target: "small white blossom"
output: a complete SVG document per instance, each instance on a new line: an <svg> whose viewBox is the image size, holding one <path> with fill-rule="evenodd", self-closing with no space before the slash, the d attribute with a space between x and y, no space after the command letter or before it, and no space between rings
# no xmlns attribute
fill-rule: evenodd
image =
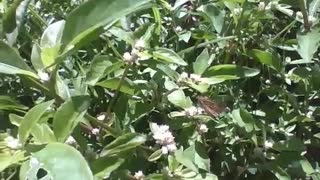
<svg viewBox="0 0 320 180"><path fill-rule="evenodd" d="M138 50L142 50L146 48L146 42L142 39L138 39L140 40L137 40L134 46L134 48Z"/></svg>
<svg viewBox="0 0 320 180"><path fill-rule="evenodd" d="M7 146L8 147L12 149L18 149L22 147L22 145L19 140L20 139L17 139L11 136L9 136L4 139L4 140Z"/></svg>
<svg viewBox="0 0 320 180"><path fill-rule="evenodd" d="M176 32L181 32L183 30L181 26L177 26L175 29Z"/></svg>
<svg viewBox="0 0 320 180"><path fill-rule="evenodd" d="M233 10L233 14L236 15L236 16L241 14L243 10L242 8L236 8Z"/></svg>
<svg viewBox="0 0 320 180"><path fill-rule="evenodd" d="M296 15L299 19L303 19L303 15L301 11L297 11L296 14Z"/></svg>
<svg viewBox="0 0 320 180"><path fill-rule="evenodd" d="M137 173L136 171L134 175L135 179L139 180L143 180L145 177L145 176L142 171L138 171Z"/></svg>
<svg viewBox="0 0 320 180"><path fill-rule="evenodd" d="M128 62L132 62L133 61L133 57L129 52L125 52L123 56L124 60Z"/></svg>
<svg viewBox="0 0 320 180"><path fill-rule="evenodd" d="M190 74L190 78L192 81L196 83L201 82L201 80L202 80L200 75L196 74Z"/></svg>
<svg viewBox="0 0 320 180"><path fill-rule="evenodd" d="M291 58L290 57L286 57L285 60L286 63L290 63L291 62Z"/></svg>
<svg viewBox="0 0 320 180"><path fill-rule="evenodd" d="M258 5L258 9L261 11L265 10L266 4L265 6L265 2L260 2Z"/></svg>
<svg viewBox="0 0 320 180"><path fill-rule="evenodd" d="M50 80L50 78L49 74L43 71L38 71L38 75L40 79L40 80L45 82Z"/></svg>
<svg viewBox="0 0 320 180"><path fill-rule="evenodd" d="M186 116L189 117L193 117L199 113L197 112L199 112L197 107L193 106L190 107L185 109L184 111Z"/></svg>
<svg viewBox="0 0 320 180"><path fill-rule="evenodd" d="M76 140L71 136L69 136L65 142L67 144L71 145L75 145L76 144Z"/></svg>
<svg viewBox="0 0 320 180"><path fill-rule="evenodd" d="M91 131L92 134L95 135L99 134L100 130L97 128L93 128Z"/></svg>
<svg viewBox="0 0 320 180"><path fill-rule="evenodd" d="M308 20L311 25L313 25L316 21L317 19L313 16L308 16Z"/></svg>
<svg viewBox="0 0 320 180"><path fill-rule="evenodd" d="M310 111L306 114L306 117L311 118L312 118L313 113L314 112Z"/></svg>
<svg viewBox="0 0 320 180"><path fill-rule="evenodd" d="M273 147L273 142L269 141L265 141L264 145L266 149L269 149Z"/></svg>
<svg viewBox="0 0 320 180"><path fill-rule="evenodd" d="M208 128L205 124L201 124L199 127L199 131L200 133L204 133L208 132Z"/></svg>
<svg viewBox="0 0 320 180"><path fill-rule="evenodd" d="M106 116L105 114L99 114L97 117L98 120L101 121L105 120Z"/></svg>
<svg viewBox="0 0 320 180"><path fill-rule="evenodd" d="M155 123L151 123L151 130L153 134L153 137L156 141L156 143L162 146L162 153L164 154L168 154L169 152L173 152L177 149L176 144L174 140L175 138L172 134L169 129L169 126L165 125L160 125L160 126Z"/></svg>
<svg viewBox="0 0 320 180"><path fill-rule="evenodd" d="M189 77L188 73L184 72L182 73L181 73L179 77L178 82L182 82L187 81Z"/></svg>
<svg viewBox="0 0 320 180"><path fill-rule="evenodd" d="M267 84L271 84L271 81L269 79L264 82Z"/></svg>

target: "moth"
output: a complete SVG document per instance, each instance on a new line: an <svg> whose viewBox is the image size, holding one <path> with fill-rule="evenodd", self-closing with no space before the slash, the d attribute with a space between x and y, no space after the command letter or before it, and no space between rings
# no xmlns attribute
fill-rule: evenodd
<svg viewBox="0 0 320 180"><path fill-rule="evenodd" d="M208 115L214 118L220 117L219 116L220 114L226 110L226 108L224 104L216 102L212 100L207 97L203 96L197 96L197 99L199 104L204 110Z"/></svg>

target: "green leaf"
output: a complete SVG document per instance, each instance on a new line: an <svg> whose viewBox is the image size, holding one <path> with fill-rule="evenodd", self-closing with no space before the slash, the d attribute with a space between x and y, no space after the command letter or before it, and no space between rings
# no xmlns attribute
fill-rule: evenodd
<svg viewBox="0 0 320 180"><path fill-rule="evenodd" d="M250 133L251 132L254 130L255 123L254 123L255 121L251 114L244 109L241 108L240 110L238 109L237 109L232 112L232 116L235 121L236 121L238 125L246 130L246 132Z"/></svg>
<svg viewBox="0 0 320 180"><path fill-rule="evenodd" d="M0 109L3 110L7 110L22 109L27 109L27 107L21 104L17 101L8 96L0 96Z"/></svg>
<svg viewBox="0 0 320 180"><path fill-rule="evenodd" d="M162 150L160 149L158 150L153 153L148 157L148 161L153 162L161 158L162 156Z"/></svg>
<svg viewBox="0 0 320 180"><path fill-rule="evenodd" d="M305 62L308 62L312 61L314 54L317 50L319 46L320 38L320 29L318 28L314 29L312 29L311 32L310 32L303 34L298 34L297 37L298 43L298 47L297 51L301 57L302 57Z"/></svg>
<svg viewBox="0 0 320 180"><path fill-rule="evenodd" d="M145 143L146 139L146 136L141 134L135 133L127 133L129 134L125 134L119 137L105 147L104 148L101 153L102 156L107 155L113 155L133 149L142 144Z"/></svg>
<svg viewBox="0 0 320 180"><path fill-rule="evenodd" d="M184 149L180 149L176 151L175 150L175 154L176 160L186 167L193 171L198 173L199 172L198 168L194 162L194 158L195 154L194 147L192 150L192 147L190 147L184 151L182 150Z"/></svg>
<svg viewBox="0 0 320 180"><path fill-rule="evenodd" d="M35 143L38 144L44 144L52 142L56 142L56 139L53 132L49 126L46 122L48 119L48 117L43 117L44 120L45 118L45 122L43 123L38 123L33 126L30 131L30 132L34 138ZM15 125L15 126L19 127L22 121L23 121L23 117L19 116L15 114L10 114L9 117L11 124ZM43 120L41 119L37 122L41 122Z"/></svg>
<svg viewBox="0 0 320 180"><path fill-rule="evenodd" d="M204 49L201 54L197 57L196 61L193 63L193 67L194 73L201 75L203 74L210 65L212 62L215 56L216 55L211 55L210 57L208 50L206 49Z"/></svg>
<svg viewBox="0 0 320 180"><path fill-rule="evenodd" d="M299 161L300 164L303 170L308 176L316 172L315 170L307 159L303 158L303 159Z"/></svg>
<svg viewBox="0 0 320 180"><path fill-rule="evenodd" d="M45 29L43 33L40 41L41 55L41 62L43 65L42 69L54 64L55 60L59 54L59 50L61 45L61 40L63 31L65 24L65 20L61 20L51 24ZM39 61L38 64L40 64Z"/></svg>
<svg viewBox="0 0 320 180"><path fill-rule="evenodd" d="M54 100L50 100L52 101L48 101L35 106L31 109L28 112L23 119L23 120L20 125L18 132L20 141L24 143L27 139L29 135L31 130L37 123L40 119L41 117L48 109L54 102Z"/></svg>
<svg viewBox="0 0 320 180"><path fill-rule="evenodd" d="M113 79L109 79L96 83L96 85L106 88L114 90L117 90L118 86L119 86L120 80L119 78L111 78ZM127 94L133 95L135 93L135 89L136 89L132 83L127 78L122 82L121 86L120 91Z"/></svg>
<svg viewBox="0 0 320 180"><path fill-rule="evenodd" d="M86 83L89 85L94 86L104 75L105 70L111 66L113 64L107 59L111 58L108 56L96 56L93 61L91 65L90 64L90 69L87 73L86 79Z"/></svg>
<svg viewBox="0 0 320 180"><path fill-rule="evenodd" d="M249 51L249 55L255 59L256 60L263 64L268 66L278 71L281 71L282 65L280 59L275 55L269 52L263 51L257 49L253 49Z"/></svg>
<svg viewBox="0 0 320 180"><path fill-rule="evenodd" d="M17 51L16 51L5 43L6 42L0 41L0 73L16 75L17 74L25 75L30 76L35 78L39 78L24 61L19 55Z"/></svg>
<svg viewBox="0 0 320 180"><path fill-rule="evenodd" d="M314 0L310 3L309 8L309 15L315 17L316 17L317 11L319 10L320 4L320 0Z"/></svg>
<svg viewBox="0 0 320 180"><path fill-rule="evenodd" d="M190 98L185 96L185 92L184 94L183 90L179 89L180 90L176 90L169 94L168 97L167 97L170 102L174 105L183 109L187 108L192 106L192 102Z"/></svg>
<svg viewBox="0 0 320 180"><path fill-rule="evenodd" d="M0 155L0 172L1 172L10 166L14 164L18 164L19 162L24 160L24 153L26 152L20 151L15 151L17 152L13 152L13 154L8 152L5 153L1 152Z"/></svg>
<svg viewBox="0 0 320 180"><path fill-rule="evenodd" d="M217 7L215 4L211 3L213 4L208 4L200 7L199 10L200 11L202 11L210 20L210 21L215 29L218 33L221 33L222 29L224 25L224 21L225 15L226 14L222 7Z"/></svg>
<svg viewBox="0 0 320 180"><path fill-rule="evenodd" d="M112 172L120 167L125 161L125 160L116 156L111 157L109 156L106 156L99 158L94 161L90 164L90 166L95 177L98 178L104 179L109 177Z"/></svg>
<svg viewBox="0 0 320 180"><path fill-rule="evenodd" d="M13 32L16 27L16 11L18 7L23 0L14 0L12 4L8 9L6 13L5 12L2 19L3 23L3 26L4 32L9 33Z"/></svg>
<svg viewBox="0 0 320 180"><path fill-rule="evenodd" d="M222 65L218 65L210 67L205 74L205 76L213 76L221 79L228 80L244 78L253 77L259 74L261 70L257 69L249 68L244 66L240 66L231 64L224 64Z"/></svg>
<svg viewBox="0 0 320 180"><path fill-rule="evenodd" d="M80 46L81 42L93 34L98 29L104 27L110 27L114 22L127 15L134 12L147 7L150 5L150 0L134 0L136 1L128 0L97 0L93 1L87 1L71 12L67 18L62 38L62 43L67 47L63 49L64 52L70 48L74 46Z"/></svg>
<svg viewBox="0 0 320 180"><path fill-rule="evenodd" d="M90 104L90 97L88 96L74 96L63 104L57 111L54 116L53 121L53 129L55 136L59 142L64 142L69 136L73 131L74 129L82 119L88 108Z"/></svg>
<svg viewBox="0 0 320 180"><path fill-rule="evenodd" d="M38 171L40 167L41 168L48 172L49 178L56 180L68 179L73 180L92 180L94 179L91 171L86 161L78 151L72 147L68 145L59 143L50 143L44 148L37 152L32 154L31 158L32 164L29 159L29 161L25 162L24 165L26 169L26 173L20 172L20 179L27 179L28 176L33 175L35 178ZM29 173L32 172L32 174Z"/></svg>
<svg viewBox="0 0 320 180"><path fill-rule="evenodd" d="M169 63L172 63L184 66L185 66L189 65L176 53L173 50L165 48L157 48L153 53L153 57L159 60L162 60Z"/></svg>

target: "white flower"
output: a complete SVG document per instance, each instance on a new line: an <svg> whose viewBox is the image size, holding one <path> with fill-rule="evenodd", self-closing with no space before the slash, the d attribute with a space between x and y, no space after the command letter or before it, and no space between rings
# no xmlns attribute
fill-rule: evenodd
<svg viewBox="0 0 320 180"><path fill-rule="evenodd" d="M190 107L185 109L184 111L186 116L189 117L193 117L198 114L199 111L197 107L193 106Z"/></svg>
<svg viewBox="0 0 320 180"><path fill-rule="evenodd" d="M269 141L265 141L264 145L266 149L269 149L273 147L273 142Z"/></svg>
<svg viewBox="0 0 320 180"><path fill-rule="evenodd" d="M99 134L100 130L97 128L95 128L91 130L91 132L94 136L95 135Z"/></svg>
<svg viewBox="0 0 320 180"><path fill-rule="evenodd" d="M7 146L8 147L12 149L18 149L22 147L22 145L19 141L19 139L17 139L11 136L9 136L4 139L4 140Z"/></svg>
<svg viewBox="0 0 320 180"><path fill-rule="evenodd" d="M145 176L142 171L138 171L137 173L136 171L134 175L135 179L139 180L143 180L145 177Z"/></svg>
<svg viewBox="0 0 320 180"><path fill-rule="evenodd" d="M233 14L236 15L236 16L241 14L243 10L242 8L236 8L233 10Z"/></svg>
<svg viewBox="0 0 320 180"><path fill-rule="evenodd" d="M290 57L286 57L285 60L286 63L290 63L291 62L291 58Z"/></svg>
<svg viewBox="0 0 320 180"><path fill-rule="evenodd" d="M313 113L314 112L310 111L306 114L306 117L311 118L312 118Z"/></svg>
<svg viewBox="0 0 320 180"><path fill-rule="evenodd" d="M106 116L105 114L99 114L97 117L98 120L101 121L105 120Z"/></svg>
<svg viewBox="0 0 320 180"><path fill-rule="evenodd" d="M33 168L40 168L42 165L43 164L39 162L39 160L34 157L31 157L29 163L29 165Z"/></svg>
<svg viewBox="0 0 320 180"><path fill-rule="evenodd" d="M260 11L265 10L265 6L266 6L264 2L260 2L258 5L258 8Z"/></svg>
<svg viewBox="0 0 320 180"><path fill-rule="evenodd" d="M269 79L264 82L267 84L271 84L271 81Z"/></svg>
<svg viewBox="0 0 320 180"><path fill-rule="evenodd" d="M190 79L194 82L196 83L201 82L202 78L201 80L201 75L195 74L190 74Z"/></svg>
<svg viewBox="0 0 320 180"><path fill-rule="evenodd" d="M208 132L208 129L206 125L205 124L201 124L199 127L199 131L200 133L204 133Z"/></svg>
<svg viewBox="0 0 320 180"><path fill-rule="evenodd" d="M67 144L71 145L75 145L76 144L76 140L71 136L69 136L65 142Z"/></svg>
<svg viewBox="0 0 320 180"><path fill-rule="evenodd" d="M146 42L142 39L140 39L136 41L134 47L134 48L138 50L142 50L146 48Z"/></svg>
<svg viewBox="0 0 320 180"><path fill-rule="evenodd" d="M45 82L50 80L50 78L49 74L43 71L38 71L38 75L41 81L45 81Z"/></svg>
<svg viewBox="0 0 320 180"><path fill-rule="evenodd" d="M182 30L181 26L177 26L175 29L176 32L181 32L183 29Z"/></svg>
<svg viewBox="0 0 320 180"><path fill-rule="evenodd" d="M299 19L303 19L303 15L301 11L297 11L296 14L296 15Z"/></svg>
<svg viewBox="0 0 320 180"><path fill-rule="evenodd" d="M156 141L156 143L162 146L162 152L163 154L167 154L169 152L173 152L177 149L176 144L174 140L175 138L172 134L169 129L169 126L165 125L160 125L160 126L155 123L151 123L150 125L152 133L153 133L153 137Z"/></svg>
<svg viewBox="0 0 320 180"><path fill-rule="evenodd" d="M313 25L316 21L317 19L316 18L312 16L308 16L308 20L311 25Z"/></svg>
<svg viewBox="0 0 320 180"><path fill-rule="evenodd" d="M128 62L132 62L133 61L133 57L129 52L125 52L123 56L124 60Z"/></svg>

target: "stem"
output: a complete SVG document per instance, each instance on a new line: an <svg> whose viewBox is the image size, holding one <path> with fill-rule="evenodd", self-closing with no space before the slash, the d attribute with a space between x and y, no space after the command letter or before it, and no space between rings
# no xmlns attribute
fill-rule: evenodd
<svg viewBox="0 0 320 180"><path fill-rule="evenodd" d="M237 38L235 37L237 36L228 36L224 37L218 38L217 39L209 41L202 43L199 44L185 49L180 51L180 52L177 53L180 55L193 51L195 49L205 47L209 44L216 43L220 41L228 40L233 39Z"/></svg>
<svg viewBox="0 0 320 180"><path fill-rule="evenodd" d="M128 64L125 69L123 74L120 80L114 95L111 100L108 107L107 112L107 116L110 117L111 117L111 110L114 105L116 102L116 100L119 94L120 89L126 77L131 66L132 65Z"/></svg>
<svg viewBox="0 0 320 180"><path fill-rule="evenodd" d="M311 27L308 19L308 13L306 7L305 0L299 0L300 8L303 15L304 25L304 29L305 27L306 32L309 32Z"/></svg>

